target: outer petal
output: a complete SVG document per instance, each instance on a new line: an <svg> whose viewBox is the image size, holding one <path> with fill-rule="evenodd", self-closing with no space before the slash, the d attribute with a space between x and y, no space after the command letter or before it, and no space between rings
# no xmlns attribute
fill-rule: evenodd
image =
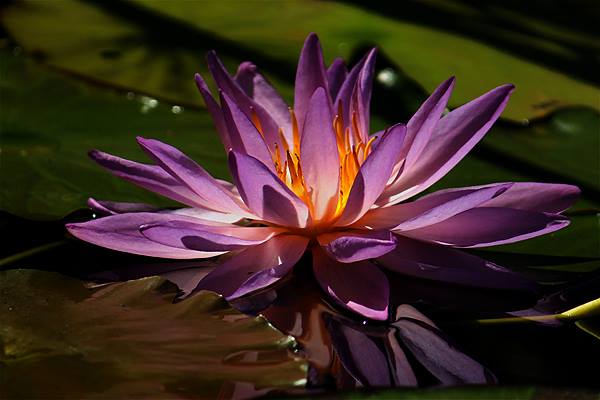
<svg viewBox="0 0 600 400"><path fill-rule="evenodd" d="M207 54L207 61L208 67L218 87L230 97L246 115L251 120L253 112L257 115L266 138L266 142L270 149L274 150L274 143L279 140L278 129L279 128L267 110L262 106L248 96L229 74L213 50Z"/></svg>
<svg viewBox="0 0 600 400"><path fill-rule="evenodd" d="M375 258L383 255L393 250L396 246L396 238L389 230L371 231L353 231L323 234L318 236L318 241L324 249L330 256L338 261L345 263L350 263Z"/></svg>
<svg viewBox="0 0 600 400"><path fill-rule="evenodd" d="M397 155L402 145L406 130L405 126L400 124L394 126L379 139L379 143L367 158L361 167L356 177L349 195L346 206L337 225L350 225L356 221L365 214L382 192L389 179L396 161Z"/></svg>
<svg viewBox="0 0 600 400"><path fill-rule="evenodd" d="M365 143L368 140L370 119L370 105L373 81L373 76L375 68L376 54L376 49L372 49L368 54L364 65L360 72L357 83L354 89L353 96L354 100L352 106L353 112L356 112L360 131L359 133Z"/></svg>
<svg viewBox="0 0 600 400"><path fill-rule="evenodd" d="M271 169L274 170L271 154L262 136L255 126L225 92L221 92L221 102L226 125L229 131L233 150L249 155L259 160Z"/></svg>
<svg viewBox="0 0 600 400"><path fill-rule="evenodd" d="M231 142L220 107L219 106L214 99L209 88L200 74L195 74L195 82L202 96L206 106L214 121L216 127L226 151L228 152L231 148Z"/></svg>
<svg viewBox="0 0 600 400"><path fill-rule="evenodd" d="M348 73L343 59L339 58L335 58L327 70L327 78L330 94L332 99L335 99Z"/></svg>
<svg viewBox="0 0 600 400"><path fill-rule="evenodd" d="M325 88L328 99L328 111L331 116L332 110L331 100L329 97L329 91L321 47L317 35L311 32L305 42L299 58L295 82L294 107L299 128L302 132L305 117L309 107L310 100L315 90L320 87Z"/></svg>
<svg viewBox="0 0 600 400"><path fill-rule="evenodd" d="M89 154L92 159L115 175L121 178L136 184L146 189L190 206L204 206L203 199L188 187L175 178L158 166L143 164L128 160L96 150L92 150Z"/></svg>
<svg viewBox="0 0 600 400"><path fill-rule="evenodd" d="M402 317L393 324L398 330L399 341L405 345L420 363L444 385L469 384L477 384L496 383L496 378L488 370L476 361L459 350L446 335L434 325L427 324L421 319L416 319L412 317Z"/></svg>
<svg viewBox="0 0 600 400"><path fill-rule="evenodd" d="M263 75L258 72L256 66L249 62L243 62L239 67L236 75L234 78L247 94L249 96L268 111L273 119L279 127L283 128L284 135L290 144L292 140L291 119L288 106L284 100Z"/></svg>
<svg viewBox="0 0 600 400"><path fill-rule="evenodd" d="M193 220L193 219L171 214L153 213L128 213L124 214L114 215L83 223L65 225L69 232L79 239L104 247L118 251L155 257L181 259L205 258L220 255L226 251L212 252L205 252L186 249L176 248L157 243L148 239L141 234L139 229L141 225L180 219Z"/></svg>
<svg viewBox="0 0 600 400"><path fill-rule="evenodd" d="M386 207L372 209L355 224L377 229L386 228L394 231L411 230L441 222L458 214L481 205L503 194L510 188L512 183L491 185L486 187L457 189L450 191L442 191L436 192L412 202Z"/></svg>
<svg viewBox="0 0 600 400"><path fill-rule="evenodd" d="M156 140L139 137L137 139L141 147L169 173L195 192L202 200L202 204L206 207L217 211L233 213L241 215L251 215L236 202L235 196L226 189L198 164L176 148Z"/></svg>
<svg viewBox="0 0 600 400"><path fill-rule="evenodd" d="M297 262L304 252L308 243L308 239L303 237L286 235L279 235L264 243L247 249L227 260L204 278L195 290L212 290L222 295L228 299L232 299L265 287L275 282L287 274Z"/></svg>
<svg viewBox="0 0 600 400"><path fill-rule="evenodd" d="M396 272L420 278L469 286L499 289L530 289L535 288L535 284L527 279L507 269L473 255L454 249L410 239L399 235L397 239L398 243L396 249L377 259L378 263L382 266Z"/></svg>
<svg viewBox="0 0 600 400"><path fill-rule="evenodd" d="M89 197L87 204L92 210L103 216L135 212L155 212L161 209L152 205L141 203L130 203L106 201L100 201Z"/></svg>
<svg viewBox="0 0 600 400"><path fill-rule="evenodd" d="M230 169L242 198L251 211L263 219L283 226L300 227L305 227L309 216L308 208L283 182L258 160L250 156L232 151L229 158Z"/></svg>
<svg viewBox="0 0 600 400"><path fill-rule="evenodd" d="M417 229L402 232L403 235L418 239L456 247L484 247L511 243L550 233L565 227L569 224L568 218L560 215L540 213L506 208L490 207L481 207L469 210L436 224Z"/></svg>
<svg viewBox="0 0 600 400"><path fill-rule="evenodd" d="M351 310L371 319L384 320L388 318L389 286L387 277L377 266L367 261L362 261L346 264L340 263L327 256L320 248L313 248L313 269L317 280L322 288L338 302Z"/></svg>
<svg viewBox="0 0 600 400"><path fill-rule="evenodd" d="M368 82L368 79L372 79L372 72L374 68L376 52L376 49L372 49L350 70L337 95L334 105L337 111L338 104L341 103L343 112L342 116L344 123L344 127L351 126L351 117L353 108L351 103L354 94L358 91L365 92L361 94L363 101L370 100L370 93L372 82ZM368 130L362 134L368 134ZM353 109L358 112L360 110Z"/></svg>
<svg viewBox="0 0 600 400"><path fill-rule="evenodd" d="M150 240L169 246L179 248L203 251L226 251L238 249L245 247L258 245L268 240L282 231L269 227L242 227L234 225L227 226L205 225L200 222L176 221L168 221L142 225L140 228L141 233Z"/></svg>
<svg viewBox="0 0 600 400"><path fill-rule="evenodd" d="M311 197L314 208L314 219L319 220L334 213L337 204L339 183L339 158L336 138L334 133L330 115L327 109L329 102L324 88L318 87L315 91L310 101L302 133L300 147L301 158L300 160L306 185L312 191Z"/></svg>
<svg viewBox="0 0 600 400"><path fill-rule="evenodd" d="M216 212L208 209L201 208L195 207L197 208L182 208L174 210L163 210L162 212L191 217L197 218L203 220L203 223L224 224L232 224L244 219L244 217L236 214Z"/></svg>
<svg viewBox="0 0 600 400"><path fill-rule="evenodd" d="M363 386L368 387L387 387L392 386L394 382L394 378L391 374L388 358L385 352L382 338L375 335L369 335L357 326L353 326L349 323L343 320L328 316L326 320L331 337L333 346L342 364L348 373ZM412 374L412 369L408 368L409 374ZM416 378L414 382L416 386Z"/></svg>
<svg viewBox="0 0 600 400"><path fill-rule="evenodd" d="M500 196L485 203L483 206L488 207L501 207L549 213L560 213L571 207L577 200L581 192L579 188L573 185L559 184L553 184L530 182L518 182L513 184L510 188Z"/></svg>
<svg viewBox="0 0 600 400"><path fill-rule="evenodd" d="M416 162L424 148L429 141L434 130L439 121L451 95L455 84L455 78L451 77L440 85L420 107L407 124L407 134L401 154L400 159L405 159L406 168L410 168Z"/></svg>
<svg viewBox="0 0 600 400"><path fill-rule="evenodd" d="M403 173L394 184L393 194L388 192L386 199L380 199L380 203L384 201L389 205L397 203L425 190L446 174L477 144L501 114L514 87L513 85L503 85L452 111L439 121L429 141L421 153L417 161L408 169L404 169Z"/></svg>

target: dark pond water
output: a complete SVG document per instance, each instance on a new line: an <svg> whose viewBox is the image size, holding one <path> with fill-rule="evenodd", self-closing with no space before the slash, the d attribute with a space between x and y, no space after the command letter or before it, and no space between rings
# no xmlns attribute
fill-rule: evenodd
<svg viewBox="0 0 600 400"><path fill-rule="evenodd" d="M283 350L263 350L253 342L237 343L248 339L241 333L216 337L220 346L246 345L246 351L228 353L219 361L225 372L210 385L182 381L173 393L194 397L241 398L263 394L312 395L374 387L407 387L432 388L469 384L500 384L504 387L536 387L569 389L579 398L587 398L600 387L595 365L600 357L598 338L578 327L571 321L546 320L535 322L510 317L517 311L528 310L529 314L559 312L597 298L598 277L573 278L561 284L542 288L541 292L485 290L436 283L398 275L390 275L393 314L391 322L377 323L361 320L329 303L311 274L310 259L303 259L296 267L292 276L274 288L233 302L232 306L249 315L262 315L272 326L295 339L295 343ZM2 213L3 230L14 233L6 238L5 253L14 254L20 249L41 248L40 254L33 253L2 266L57 272L108 290L115 283L162 274L174 283L183 284L195 276L206 274L212 267L198 266L191 262L174 262L122 254L97 248L65 237L61 223L33 223ZM276 365L287 357L309 361L304 379L282 385L279 381L272 387L237 382L240 366L250 371L265 365ZM66 387L66 393L76 393L79 389L97 390L84 379L93 379L96 373L83 371L80 377L84 383ZM53 357L45 366L69 371L69 360ZM207 326L198 323L195 327L200 343L208 335L214 335ZM171 289L170 307L193 302L195 296L181 300ZM134 333L137 329L130 325L131 337L124 339L134 347L142 344ZM82 211L67 217L71 221L89 218L90 212ZM147 318L162 317L161 311L150 303ZM45 249L35 245L48 243L48 237L55 240L55 247ZM158 376L156 384L168 386L169 378ZM588 326L597 329L598 319L587 318ZM70 291L64 286L55 284L55 291ZM247 381L256 382L256 375L250 372ZM149 336L165 334L161 328ZM493 392L488 396L501 396L500 392ZM34 313L23 318L38 318ZM528 392L518 393L526 398ZM4 304L11 304L7 297Z"/></svg>

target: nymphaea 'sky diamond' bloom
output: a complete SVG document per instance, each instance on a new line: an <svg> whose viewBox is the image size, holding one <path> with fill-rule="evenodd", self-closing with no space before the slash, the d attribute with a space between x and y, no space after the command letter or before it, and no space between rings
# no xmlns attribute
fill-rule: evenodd
<svg viewBox="0 0 600 400"><path fill-rule="evenodd" d="M115 250L163 258L192 259L220 256L219 265L194 288L213 290L230 299L267 287L286 275L308 249L312 254L312 267L319 284L335 301L368 318L382 320L388 317L389 284L383 269L446 282L497 288L511 288L524 282L510 271L454 248L471 248L511 243L558 230L569 223L561 213L576 201L579 191L575 186L537 183L501 183L438 191L408 202L436 182L457 164L491 127L505 107L514 86L502 85L443 116L455 79L450 77L433 92L406 125L398 124L369 135L369 111L375 55L374 49L349 71L339 58L326 69L317 35L311 34L304 44L297 68L293 109L288 106L252 63L242 63L232 77L213 52L208 54L208 67L219 89L217 102L200 75L195 80L227 151L234 184L216 179L179 150L156 140L139 138L140 147L155 161L154 165L142 164L93 150L90 157L115 175L188 206L177 210L158 210L148 205L90 200L91 207L109 216L66 227L77 238Z"/></svg>

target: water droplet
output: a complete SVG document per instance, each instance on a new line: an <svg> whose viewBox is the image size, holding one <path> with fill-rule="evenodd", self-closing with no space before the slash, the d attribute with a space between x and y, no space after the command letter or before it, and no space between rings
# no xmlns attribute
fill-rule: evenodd
<svg viewBox="0 0 600 400"><path fill-rule="evenodd" d="M385 68L377 74L377 81L383 85L388 87L392 87L397 81L398 80L398 76L396 72L392 69L390 68Z"/></svg>
<svg viewBox="0 0 600 400"><path fill-rule="evenodd" d="M183 107L176 105L174 105L173 107L172 105L171 112L174 114L179 114L184 110Z"/></svg>
<svg viewBox="0 0 600 400"><path fill-rule="evenodd" d="M158 106L158 100L147 96L141 96L138 100L142 103L141 112L145 114L149 112L152 109Z"/></svg>
<svg viewBox="0 0 600 400"><path fill-rule="evenodd" d="M135 98L135 93L130 91L128 93L127 91L126 98L129 100L134 100Z"/></svg>

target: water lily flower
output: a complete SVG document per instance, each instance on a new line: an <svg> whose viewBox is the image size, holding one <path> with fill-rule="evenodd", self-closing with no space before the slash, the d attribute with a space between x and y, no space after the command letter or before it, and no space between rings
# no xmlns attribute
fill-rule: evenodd
<svg viewBox="0 0 600 400"><path fill-rule="evenodd" d="M370 319L385 320L388 316L389 285L384 270L453 283L507 289L524 282L514 273L454 248L474 248L510 243L549 233L567 226L569 222L561 213L573 204L580 190L571 185L535 183L499 183L439 191L411 200L439 180L471 150L500 116L514 87L504 84L443 116L455 79L444 81L428 98L406 125L398 124L370 135L369 111L376 50L371 50L349 72L342 60L336 59L326 69L317 35L308 35L297 68L293 109L288 106L263 75L249 62L242 63L232 77L213 51L207 55L209 69L218 88L218 101L200 75L195 80L226 149L234 184L216 179L181 151L157 140L138 138L139 145L156 162L150 166L93 150L90 157L119 177L187 206L177 210L159 210L147 205L90 200L91 207L109 216L87 222L67 225L69 232L78 238L110 249L149 256L179 259L199 259L220 256L218 267L199 279L195 289L211 289L231 300L271 285L287 275L307 250L311 252L314 275L323 289L334 301Z"/></svg>

